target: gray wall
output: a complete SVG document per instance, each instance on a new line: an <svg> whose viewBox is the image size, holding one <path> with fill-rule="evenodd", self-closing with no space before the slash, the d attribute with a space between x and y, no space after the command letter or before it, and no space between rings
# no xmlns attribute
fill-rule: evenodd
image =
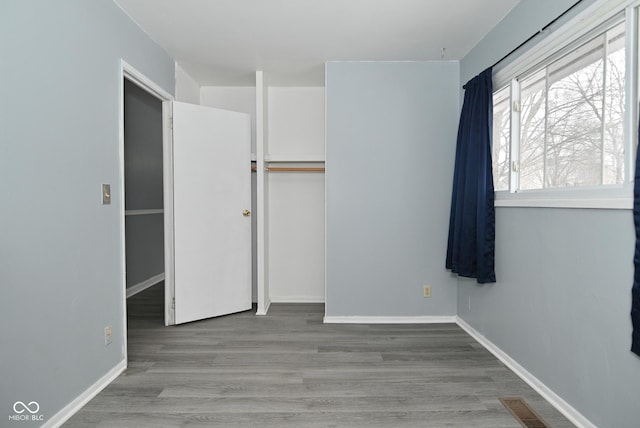
<svg viewBox="0 0 640 428"><path fill-rule="evenodd" d="M129 81L125 81L124 103L125 107L125 210L163 209L163 179L162 102ZM126 279L127 287L133 286L164 272L164 227L162 214L126 216Z"/></svg>
<svg viewBox="0 0 640 428"><path fill-rule="evenodd" d="M326 315L331 316L439 316L456 314L456 280L444 268L459 101L459 64L455 62L336 62L327 64L326 206L327 242ZM432 284L432 298L424 299L422 285Z"/></svg>
<svg viewBox="0 0 640 428"><path fill-rule="evenodd" d="M129 81L125 81L125 92L124 96L125 110L125 183L126 187L125 206L128 210L163 209L163 185L162 102Z"/></svg>
<svg viewBox="0 0 640 428"><path fill-rule="evenodd" d="M119 116L120 62L122 58L172 94L174 86L174 64L172 59L146 36L111 0L21 1L3 1L0 16L0 77L3 83L0 107L0 193L2 200L0 215L0 282L3 304L0 328L0 412L5 424L14 401L38 401L46 421L123 360L123 295L120 230L122 226L119 187ZM112 183L113 205L101 206L101 183ZM113 325L113 344L104 347L104 328Z"/></svg>
<svg viewBox="0 0 640 428"><path fill-rule="evenodd" d="M458 286L458 315L528 370L599 427L638 427L640 393L640 359L630 352L631 325L629 316L633 267L634 232L632 213L628 210L519 208L496 208L496 284L479 286L475 282L461 279ZM527 37L553 19L554 13L567 9L573 1L522 1L462 62L462 82L481 71Z"/></svg>
<svg viewBox="0 0 640 428"><path fill-rule="evenodd" d="M127 287L135 286L160 274L164 273L164 218L163 214L154 214L150 215L138 215L126 217L126 279Z"/></svg>

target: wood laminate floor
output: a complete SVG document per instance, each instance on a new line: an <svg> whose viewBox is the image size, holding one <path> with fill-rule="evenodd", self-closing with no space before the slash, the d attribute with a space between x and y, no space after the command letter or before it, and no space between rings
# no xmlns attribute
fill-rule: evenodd
<svg viewBox="0 0 640 428"><path fill-rule="evenodd" d="M258 317L252 311L171 327L163 326L163 285L159 284L129 299L128 304L129 322L128 339L129 361L127 370L67 422L63 427L137 427L489 427L521 427L499 401L499 396L521 396L552 427L574 427L571 423L473 339L455 324L409 325L326 325L322 322L324 310L323 304L272 304L268 316Z"/></svg>

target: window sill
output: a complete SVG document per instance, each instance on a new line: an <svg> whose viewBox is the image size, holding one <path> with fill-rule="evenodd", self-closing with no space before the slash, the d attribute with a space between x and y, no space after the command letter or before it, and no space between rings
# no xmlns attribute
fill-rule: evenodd
<svg viewBox="0 0 640 428"><path fill-rule="evenodd" d="M495 192L495 207L569 208L574 209L624 209L629 210L633 209L633 192L631 186L624 186L623 188L595 189L546 191L527 191L515 193L503 192Z"/></svg>

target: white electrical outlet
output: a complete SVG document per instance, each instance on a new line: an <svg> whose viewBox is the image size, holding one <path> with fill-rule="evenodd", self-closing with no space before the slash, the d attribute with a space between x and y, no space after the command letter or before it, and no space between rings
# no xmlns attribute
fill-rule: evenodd
<svg viewBox="0 0 640 428"><path fill-rule="evenodd" d="M111 326L106 326L104 330L104 332L105 346L106 346L112 343L112 337L113 333L112 328Z"/></svg>
<svg viewBox="0 0 640 428"><path fill-rule="evenodd" d="M426 298L430 298L431 296L431 286L429 285L424 285L423 290L423 296Z"/></svg>

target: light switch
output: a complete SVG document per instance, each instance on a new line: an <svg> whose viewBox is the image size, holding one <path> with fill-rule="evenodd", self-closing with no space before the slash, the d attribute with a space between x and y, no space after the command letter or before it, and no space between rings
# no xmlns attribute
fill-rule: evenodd
<svg viewBox="0 0 640 428"><path fill-rule="evenodd" d="M102 204L105 205L111 204L111 195L110 184L102 184Z"/></svg>

